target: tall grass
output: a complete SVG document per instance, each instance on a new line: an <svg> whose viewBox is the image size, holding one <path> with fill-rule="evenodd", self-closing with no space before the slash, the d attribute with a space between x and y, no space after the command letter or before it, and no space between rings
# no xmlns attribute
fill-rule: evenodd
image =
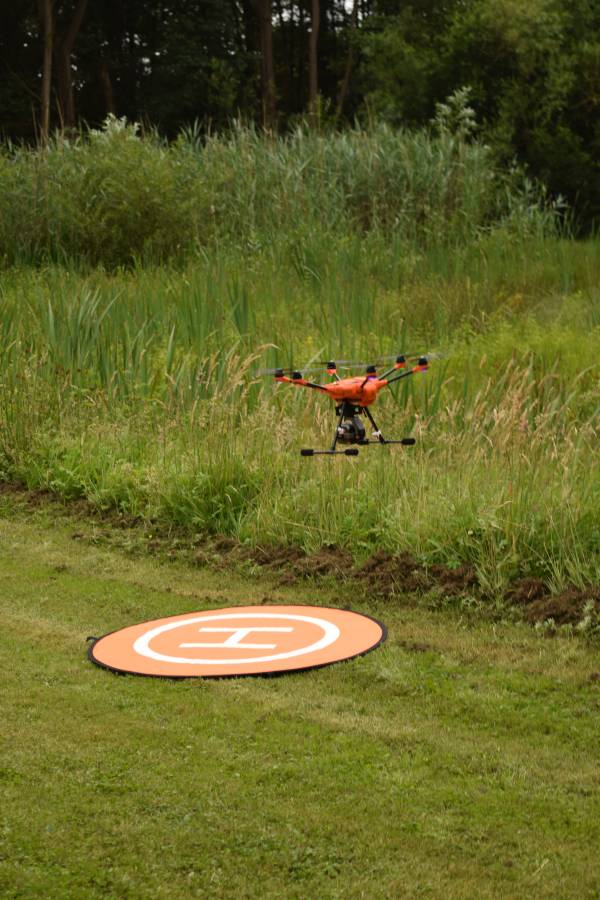
<svg viewBox="0 0 600 900"><path fill-rule="evenodd" d="M225 533L250 543L291 542L312 550L324 542L344 545L361 557L380 547L409 550L426 562L471 562L492 596L518 575L537 574L554 587L598 581L600 576L599 371L600 246L541 237L513 243L505 233L487 236L460 249L429 248L405 256L375 235L328 246L304 242L305 266L283 246L255 255L227 246L178 270L145 266L114 274L97 270L82 274L59 267L13 269L4 273L0 298L0 468L2 476L136 517L166 531L178 527L190 533ZM323 445L329 439L334 417L326 401L292 388L278 387L254 374L259 365L400 351L439 350L428 374L382 396L374 413L384 432L394 435L415 434L419 443L412 449L367 448L358 459L300 460L299 447Z"/></svg>
<svg viewBox="0 0 600 900"><path fill-rule="evenodd" d="M235 127L226 135L201 138L191 130L169 146L153 134L139 135L135 126L110 117L103 130L91 130L70 141L58 135L47 147L36 150L11 146L0 151L0 258L10 263L80 262L112 268L141 261L179 260L200 249L232 244L251 255L284 245L300 271L312 277L311 248L317 235L320 241L376 235L405 248L459 245L499 226L517 237L554 228L553 212L540 206L540 194L518 173L495 170L489 147L446 130L405 132L379 126L368 132L358 128L337 134L322 135L301 126L287 137L272 139L251 128Z"/></svg>
<svg viewBox="0 0 600 900"><path fill-rule="evenodd" d="M487 148L438 122L435 130L399 133L384 127L324 135L303 128L276 140L242 127L204 140L191 131L170 145L112 118L104 128L37 150L10 148L0 153L0 255L7 264L0 279L0 477L51 490L67 499L80 497L167 530L227 534L251 543L290 541L311 550L325 542L344 545L360 556L379 548L410 550L425 562L472 563L492 596L516 575L539 574L553 587L600 578L599 388L597 351L600 341L600 242L580 244L559 237L554 212L522 175L495 170ZM376 416L386 434L417 436L415 449L366 448L357 459L300 460L300 446L320 446L331 438L332 412L324 399L274 385L254 374L260 366L395 353L439 351L427 376L392 389L377 405Z"/></svg>

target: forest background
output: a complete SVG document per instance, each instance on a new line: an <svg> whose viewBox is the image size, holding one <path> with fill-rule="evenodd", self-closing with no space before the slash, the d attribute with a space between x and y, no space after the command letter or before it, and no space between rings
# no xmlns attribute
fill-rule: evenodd
<svg viewBox="0 0 600 900"><path fill-rule="evenodd" d="M169 0L165 2L96 0L22 0L0 8L0 133L13 141L33 143L57 128L71 129L83 122L96 127L111 113L155 128L168 139L196 121L200 129L224 130L234 118L285 133L307 114L321 129L385 120L392 125L412 128L426 125L434 116L436 105L465 84L471 87L470 101L480 124L480 138L491 145L500 163L521 162L531 176L544 183L553 198L565 197L578 230L592 230L600 212L600 6L592 0L371 0Z"/></svg>

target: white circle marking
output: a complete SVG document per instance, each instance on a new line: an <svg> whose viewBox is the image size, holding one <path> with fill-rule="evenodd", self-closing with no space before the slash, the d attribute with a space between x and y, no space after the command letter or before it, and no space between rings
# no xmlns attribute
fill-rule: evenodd
<svg viewBox="0 0 600 900"><path fill-rule="evenodd" d="M228 613L205 616L199 616L162 625L155 628L137 638L133 645L133 650L140 655L160 661L179 664L210 665L250 664L258 662L267 662L304 655L324 648L335 642L340 637L340 629L333 623L319 618L301 615L266 613ZM311 623L323 629L324 636L309 646L282 653L244 659L209 659L168 656L152 650L149 645L154 638L165 632L197 623L219 620L237 619L283 619Z"/></svg>

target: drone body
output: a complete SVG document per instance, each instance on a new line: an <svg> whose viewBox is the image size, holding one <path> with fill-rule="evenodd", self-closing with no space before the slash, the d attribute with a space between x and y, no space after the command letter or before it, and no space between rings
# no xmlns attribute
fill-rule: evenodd
<svg viewBox="0 0 600 900"><path fill-rule="evenodd" d="M271 371L276 381L313 389L326 394L336 403L336 412L339 418L331 447L325 450L301 449L301 456L311 456L317 454L332 455L338 453L349 455L357 455L359 450L354 447L341 451L336 449L338 442L349 444L367 445L371 443L412 445L416 442L411 438L396 440L386 440L378 428L368 408L374 403L380 390L394 382L417 372L427 371L428 365L427 357L419 357L416 365L406 370L406 357L398 356L392 368L381 376L377 375L376 366L372 365L367 366L365 375L339 378L335 361L327 363L327 372L334 378L330 383L320 384L306 380L299 371L293 371L290 378L283 369L276 369ZM361 418L362 414L366 416L374 428L373 441L366 438L365 428ZM398 374L398 370L405 370Z"/></svg>
<svg viewBox="0 0 600 900"><path fill-rule="evenodd" d="M375 400L379 391L389 383L375 376L358 376L341 379L324 385L318 385L317 389L327 394L337 403L348 401L364 407L371 405ZM291 383L307 387L315 386L304 379L287 378L283 376L276 379L278 381Z"/></svg>

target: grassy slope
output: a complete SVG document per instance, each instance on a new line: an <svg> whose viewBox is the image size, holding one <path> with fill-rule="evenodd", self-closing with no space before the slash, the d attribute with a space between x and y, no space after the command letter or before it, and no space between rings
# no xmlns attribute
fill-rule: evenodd
<svg viewBox="0 0 600 900"><path fill-rule="evenodd" d="M408 551L421 562L473 566L483 597L497 599L519 578L541 578L549 591L594 590L600 582L600 506L598 345L600 338L600 240L570 241L537 190L516 172L497 171L490 150L440 114L435 127L409 132L382 127L320 133L301 127L278 139L242 127L204 141L192 133L167 146L118 119L75 140L56 139L43 149L0 148L0 482L18 482L143 520L154 530L223 534L252 545L285 541L311 551L332 543L367 556L375 550ZM328 446L334 425L331 406L322 399L253 376L262 366L303 365L332 358L366 360L397 352L434 354L429 375L398 383L378 401L375 417L386 436L416 435L414 450L371 448L355 460L300 460L298 448ZM470 121L468 108L456 106L456 121Z"/></svg>
<svg viewBox="0 0 600 900"><path fill-rule="evenodd" d="M597 510L600 506L600 386L597 349L600 339L600 241L520 240L510 233L494 234L467 247L415 253L374 236L331 243L320 232L298 245L304 261L280 246L254 253L233 247L196 260L183 270L151 267L110 274L53 267L16 269L0 274L0 480L17 481L145 520L152 529L225 534L253 545L285 541L311 551L331 542L365 556L377 549L409 552L423 562L473 565L485 597L501 597L509 583L522 577L540 577L552 592L600 584L600 539ZM416 435L418 445L410 450L369 448L356 460L301 460L299 447L328 446L335 422L329 401L251 375L259 366L328 358L365 358L399 350L442 349L429 371L383 393L373 413L386 436ZM253 366L251 354L269 343L280 347L265 349Z"/></svg>
<svg viewBox="0 0 600 900"><path fill-rule="evenodd" d="M0 522L0 591L3 745L0 769L0 892L2 896L119 897L377 897L382 896L595 897L600 890L599 712L600 708L599 653L566 636L544 641L524 626L469 622L449 614L371 604L366 597L340 597L328 587L280 588L264 580L232 577L124 555L72 539L74 525L58 524L43 510L27 518L4 502ZM367 657L316 672L273 679L174 682L116 677L91 665L85 657L85 637L158 615L262 599L346 604L384 618L391 632L387 645Z"/></svg>

